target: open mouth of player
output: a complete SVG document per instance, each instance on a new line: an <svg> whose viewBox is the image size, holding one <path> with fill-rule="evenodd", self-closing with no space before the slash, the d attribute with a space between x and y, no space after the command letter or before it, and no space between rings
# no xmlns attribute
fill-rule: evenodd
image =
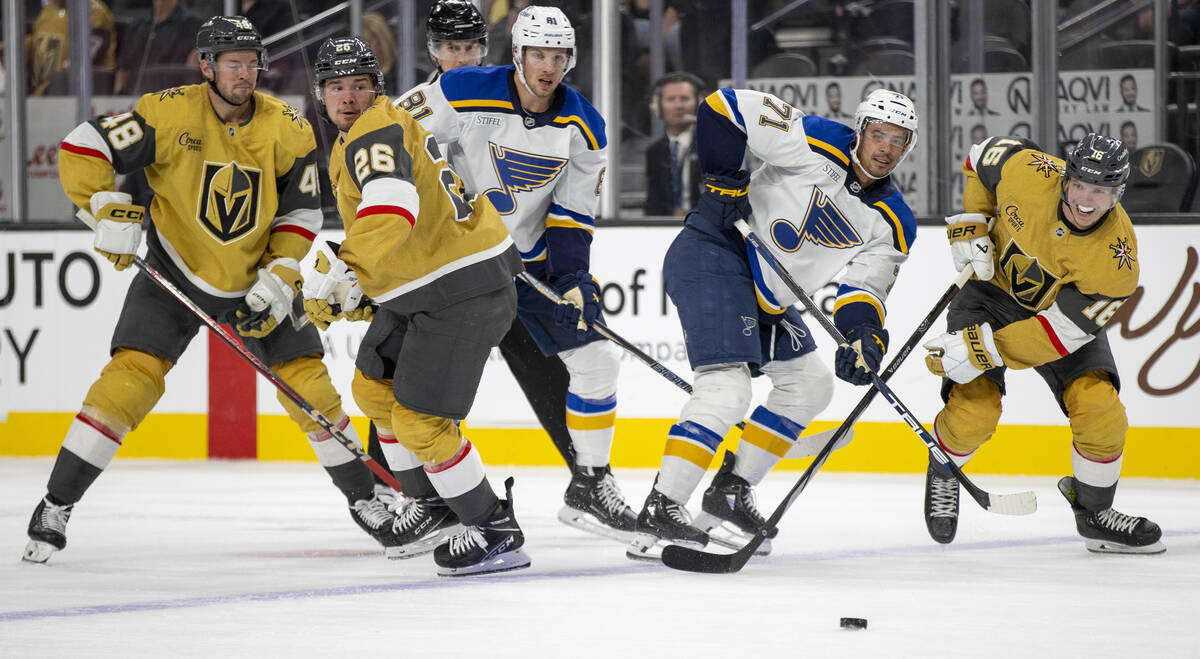
<svg viewBox="0 0 1200 659"><path fill-rule="evenodd" d="M1097 209L1094 207L1077 204L1075 206L1076 214L1082 219L1090 219Z"/></svg>

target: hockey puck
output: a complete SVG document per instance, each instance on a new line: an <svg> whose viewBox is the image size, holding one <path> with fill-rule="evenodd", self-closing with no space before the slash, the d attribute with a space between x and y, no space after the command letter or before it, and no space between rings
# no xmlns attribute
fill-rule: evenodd
<svg viewBox="0 0 1200 659"><path fill-rule="evenodd" d="M844 617L840 619L840 627L844 629L855 630L865 630L867 627L867 619L859 618Z"/></svg>

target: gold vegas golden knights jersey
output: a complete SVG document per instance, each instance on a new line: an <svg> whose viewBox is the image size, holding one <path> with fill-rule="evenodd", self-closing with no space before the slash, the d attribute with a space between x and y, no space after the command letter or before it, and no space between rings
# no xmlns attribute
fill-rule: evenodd
<svg viewBox="0 0 1200 659"><path fill-rule="evenodd" d="M1094 337L1137 286L1139 275L1136 240L1130 218L1119 204L1088 231L1076 231L1064 219L1061 208L1061 190L1064 162L1041 151L1035 144L1020 138L994 137L972 147L963 168L966 179L963 197L964 212L980 212L995 219L990 234L995 246L995 276L991 281L1034 315L996 331L994 339L1006 365L1016 368L1032 367L1053 361L1078 349Z"/></svg>
<svg viewBox="0 0 1200 659"><path fill-rule="evenodd" d="M349 133L337 140L330 157L329 174L347 236L338 254L357 275L364 292L377 302L398 301L401 310L410 310L433 302L448 304L506 286L522 268L515 246L493 205L484 197L467 197L461 180L448 166L431 133L422 128L409 113L392 105L383 94L355 122Z"/></svg>
<svg viewBox="0 0 1200 659"><path fill-rule="evenodd" d="M164 90L143 96L133 112L95 118L76 127L60 144L59 173L65 192L76 205L88 209L92 193L114 189L114 173L126 174L143 168L154 196L149 210L153 225L148 242L179 268L191 283L212 296L238 298L254 283L257 269L277 258L303 259L322 223L314 137L311 127L295 108L273 97L255 91L253 96L254 110L249 122L239 125L225 123L214 113L205 83Z"/></svg>

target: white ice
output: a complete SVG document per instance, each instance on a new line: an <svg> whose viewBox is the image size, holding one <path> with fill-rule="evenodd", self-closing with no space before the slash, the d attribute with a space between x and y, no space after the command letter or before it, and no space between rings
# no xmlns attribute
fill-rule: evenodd
<svg viewBox="0 0 1200 659"><path fill-rule="evenodd" d="M988 514L965 497L957 541L945 548L928 539L921 516L923 475L818 474L784 519L772 556L755 558L736 574L692 575L626 559L622 545L563 526L555 518L567 480L566 468L488 468L494 486L514 474L517 517L525 531L532 568L488 577L439 578L429 557L393 562L353 525L336 491L316 464L117 460L76 507L68 528L69 545L43 566L20 562L28 517L45 487L50 459L0 459L0 589L0 657L154 657L379 656L406 657L953 657L1200 657L1200 481L1125 479L1118 490L1116 509L1153 518L1165 529L1166 554L1151 556L1098 555L1086 552L1052 477L974 476L978 485L994 492L1036 491L1039 512L1023 518ZM780 471L760 487L759 505L769 515L800 474ZM651 470L616 470L630 502L638 508L654 476ZM840 630L839 617L868 618L866 631Z"/></svg>

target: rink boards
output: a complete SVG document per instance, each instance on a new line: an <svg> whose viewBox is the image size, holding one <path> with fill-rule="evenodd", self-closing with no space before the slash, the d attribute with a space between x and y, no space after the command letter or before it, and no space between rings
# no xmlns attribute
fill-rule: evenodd
<svg viewBox="0 0 1200 659"><path fill-rule="evenodd" d="M47 455L54 454L87 389L107 360L108 343L132 270L117 273L92 250L85 232L2 232L0 282L0 455ZM1122 377L1122 397L1130 422L1124 466L1125 475L1200 478L1200 337L1200 276L1196 275L1200 226L1139 226L1138 232L1142 292L1123 307L1108 333ZM202 333L168 376L166 393L146 422L127 437L120 456L197 459L228 454L213 447L233 435L249 437L245 454L264 460L313 460L308 444L282 412L271 385L262 379L229 397L236 378L223 369L210 372L209 338ZM691 377L673 308L662 292L661 257L677 230L670 228L606 228L596 233L592 270L603 284L608 325L686 379ZM1069 427L1045 385L1033 372L1010 372L1000 431L972 463L973 470L996 473L1063 474L1069 465ZM559 460L501 360L493 354L466 428L488 462L524 465L552 464ZM686 397L677 387L637 361L625 359L621 371L614 466L656 467L668 428ZM942 230L923 226L888 302L888 324L895 346L904 341L948 285L954 273ZM853 443L830 460L828 469L899 472L924 470L923 446L891 409L879 400L864 415ZM326 360L346 406L365 436L365 423L349 395L354 349L366 325L340 322L326 336ZM894 390L926 425L939 410L938 379L927 373L917 350L891 380ZM243 406L256 421L255 433L209 421L209 377L226 398L219 409ZM814 431L836 426L866 391L838 381L832 403L812 426ZM826 361L832 361L833 342L810 322ZM825 309L831 308L832 287L811 293ZM755 381L756 403L766 395L767 383ZM804 461L784 461L783 467L803 468ZM340 240L339 233L326 232L319 239Z"/></svg>

